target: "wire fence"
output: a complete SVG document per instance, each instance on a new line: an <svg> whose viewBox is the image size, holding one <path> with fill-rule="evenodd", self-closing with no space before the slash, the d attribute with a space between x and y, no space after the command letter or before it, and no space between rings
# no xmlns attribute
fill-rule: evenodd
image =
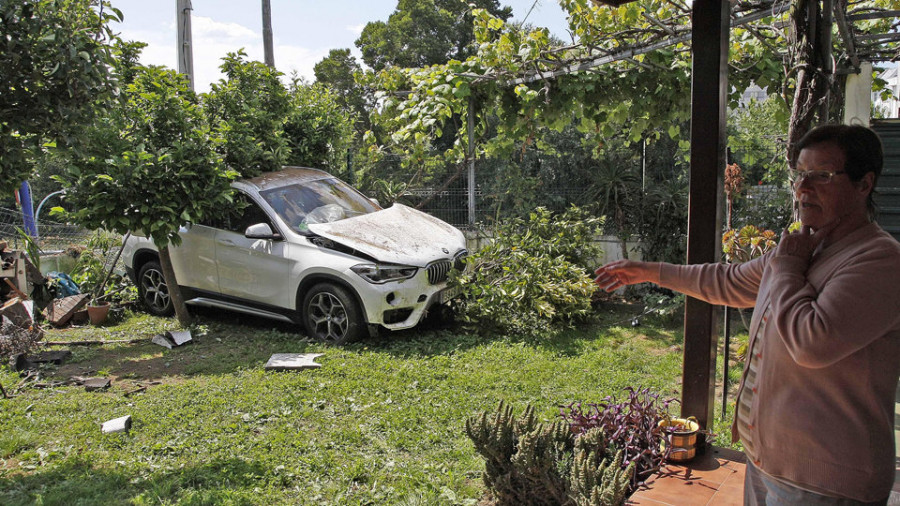
<svg viewBox="0 0 900 506"><path fill-rule="evenodd" d="M32 239L39 246L43 254L50 254L62 251L73 245L84 246L92 235L91 231L75 225L58 222L42 218L36 225L38 235ZM0 207L0 240L5 241L13 248L18 249L25 245L20 231L25 229L25 218L22 212L16 209Z"/></svg>

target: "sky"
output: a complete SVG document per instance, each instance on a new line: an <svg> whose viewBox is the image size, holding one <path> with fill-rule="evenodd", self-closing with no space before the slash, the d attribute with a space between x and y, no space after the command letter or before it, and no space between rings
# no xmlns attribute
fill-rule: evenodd
<svg viewBox="0 0 900 506"><path fill-rule="evenodd" d="M397 5L397 0L270 0L275 64L276 68L288 76L295 72L310 82L314 81L313 67L333 49L350 49L362 65L361 56L354 44L364 26L371 21L386 21ZM261 0L192 0L191 24L195 89L199 92L209 92L210 85L223 77L218 68L222 57L243 48L251 60L263 61ZM148 43L142 54L141 63L159 65L177 70L176 37L176 20L177 0L111 0L112 6L122 11L124 21L110 26L125 39ZM513 7L512 21L525 21L535 26L548 27L551 33L564 40L569 40L566 17L556 0L500 0L500 4Z"/></svg>

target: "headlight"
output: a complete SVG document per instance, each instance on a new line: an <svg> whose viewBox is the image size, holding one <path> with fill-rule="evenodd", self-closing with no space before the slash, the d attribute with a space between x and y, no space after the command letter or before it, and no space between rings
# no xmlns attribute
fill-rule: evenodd
<svg viewBox="0 0 900 506"><path fill-rule="evenodd" d="M360 264L350 267L353 271L371 283L380 284L392 281L397 281L410 278L414 276L418 269L417 267L393 265Z"/></svg>

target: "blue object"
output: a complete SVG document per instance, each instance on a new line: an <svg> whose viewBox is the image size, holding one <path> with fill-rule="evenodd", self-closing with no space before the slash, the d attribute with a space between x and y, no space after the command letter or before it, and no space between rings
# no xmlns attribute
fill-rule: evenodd
<svg viewBox="0 0 900 506"><path fill-rule="evenodd" d="M56 298L64 298L73 295L77 295L81 293L78 286L67 274L54 271L50 271L47 276L51 284L57 287Z"/></svg>
<svg viewBox="0 0 900 506"><path fill-rule="evenodd" d="M23 180L20 190L20 204L22 208L24 225L24 229L27 235L33 238L37 238L38 234L34 214L33 204L29 182Z"/></svg>

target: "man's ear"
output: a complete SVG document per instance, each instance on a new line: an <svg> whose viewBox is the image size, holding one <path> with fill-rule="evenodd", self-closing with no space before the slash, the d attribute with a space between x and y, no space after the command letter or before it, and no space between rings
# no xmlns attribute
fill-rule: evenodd
<svg viewBox="0 0 900 506"><path fill-rule="evenodd" d="M866 195L870 194L874 189L874 180L875 176L874 172L869 171L860 180L855 183L860 192Z"/></svg>

